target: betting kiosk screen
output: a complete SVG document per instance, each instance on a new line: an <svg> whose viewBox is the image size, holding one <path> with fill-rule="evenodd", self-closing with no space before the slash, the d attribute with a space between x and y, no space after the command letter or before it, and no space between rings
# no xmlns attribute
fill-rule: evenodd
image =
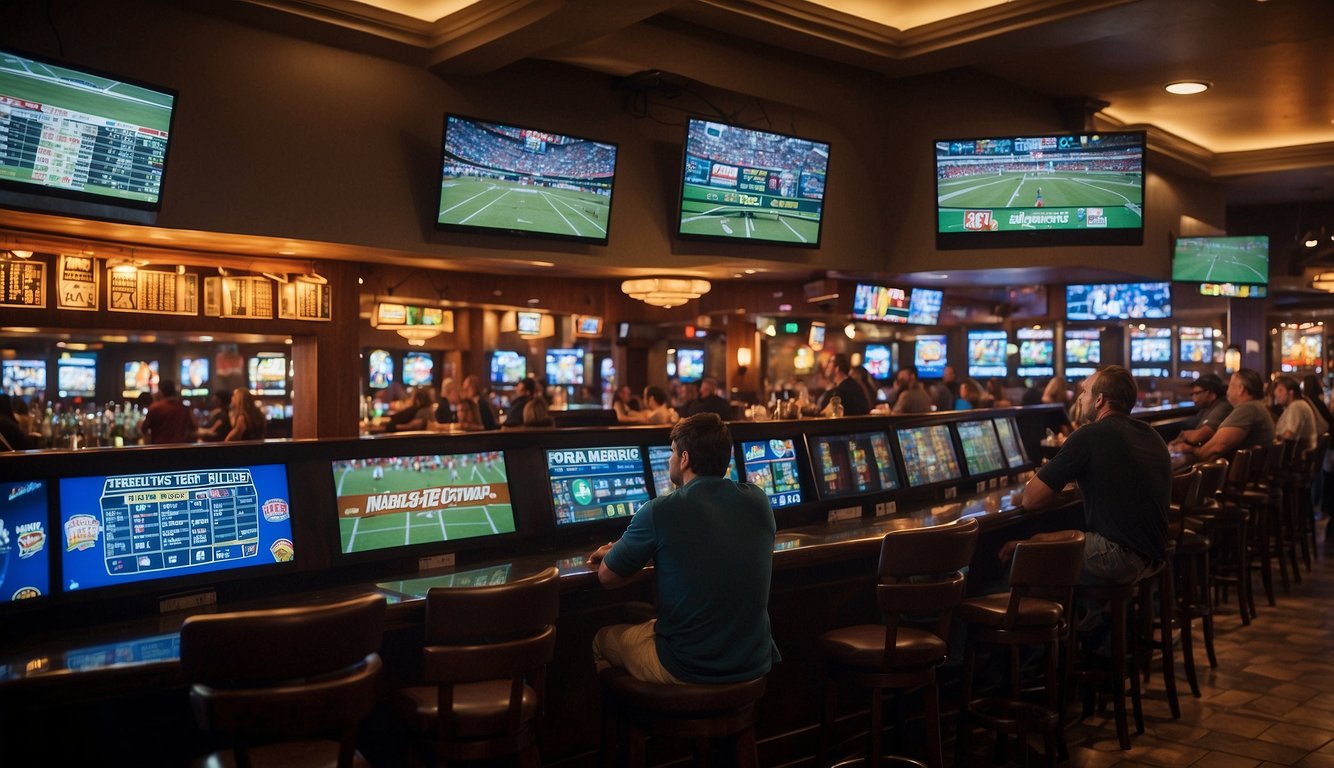
<svg viewBox="0 0 1334 768"><path fill-rule="evenodd" d="M49 594L49 551L46 528L48 504L46 483L39 481L23 481L11 483L0 483L0 604L8 602L45 596Z"/></svg>
<svg viewBox="0 0 1334 768"><path fill-rule="evenodd" d="M337 460L332 462L341 552L346 554L499 535L516 531L503 452L494 451L451 455L420 455Z"/></svg>
<svg viewBox="0 0 1334 768"><path fill-rule="evenodd" d="M882 432L846 435L811 437L812 462L822 497L828 499L898 489L899 485L887 436Z"/></svg>
<svg viewBox="0 0 1334 768"><path fill-rule="evenodd" d="M956 424L958 431L968 472L974 476L998 472L1007 468L1007 461L1003 454L996 432L990 421L967 421Z"/></svg>
<svg viewBox="0 0 1334 768"><path fill-rule="evenodd" d="M655 497L660 497L672 492L676 487L669 477L669 463L671 452L670 446L653 445L648 447L649 462ZM729 461L726 477L737 483L739 479L736 467L735 455Z"/></svg>
<svg viewBox="0 0 1334 768"><path fill-rule="evenodd" d="M614 446L607 447L552 449L545 452L551 496L557 526L631 516L649 497L643 469L641 449L637 446Z"/></svg>
<svg viewBox="0 0 1334 768"><path fill-rule="evenodd" d="M897 433L907 475L908 484L913 487L960 479L961 475L957 458L947 425L937 425L898 429Z"/></svg>
<svg viewBox="0 0 1334 768"><path fill-rule="evenodd" d="M742 443L744 467L747 481L760 487L769 495L771 506L775 509L802 503L803 499L796 461L796 454L793 439L772 439Z"/></svg>
<svg viewBox="0 0 1334 768"><path fill-rule="evenodd" d="M1000 438L1002 448L1010 468L1016 468L1025 464L1027 460L1013 420L1009 418L1000 418L993 420Z"/></svg>
<svg viewBox="0 0 1334 768"><path fill-rule="evenodd" d="M294 561L286 468L281 464L199 469L143 474L64 478L60 480L60 521L63 539L61 551L64 590L77 591Z"/></svg>

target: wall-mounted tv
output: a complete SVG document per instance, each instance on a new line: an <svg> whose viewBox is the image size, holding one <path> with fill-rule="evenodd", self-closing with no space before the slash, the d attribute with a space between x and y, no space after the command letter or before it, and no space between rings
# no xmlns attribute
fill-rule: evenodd
<svg viewBox="0 0 1334 768"><path fill-rule="evenodd" d="M159 363L156 359L149 361L129 361L124 364L124 391L129 392L157 392L159 380Z"/></svg>
<svg viewBox="0 0 1334 768"><path fill-rule="evenodd" d="M507 350L494 350L491 355L490 365L491 375L490 380L492 384L514 385L527 376L526 364L526 358L518 352Z"/></svg>
<svg viewBox="0 0 1334 768"><path fill-rule="evenodd" d="M771 506L776 509L802 503L803 493L796 461L796 453L793 440L789 438L742 442L743 467L747 481L759 487L769 495Z"/></svg>
<svg viewBox="0 0 1334 768"><path fill-rule="evenodd" d="M180 368L179 389L181 395L187 397L204 396L209 394L210 372L210 359L201 357L182 357L180 361Z"/></svg>
<svg viewBox="0 0 1334 768"><path fill-rule="evenodd" d="M50 595L50 556L57 548L49 541L47 485L43 480L0 483L0 604L20 600L42 597Z"/></svg>
<svg viewBox="0 0 1334 768"><path fill-rule="evenodd" d="M0 362L0 376L2 376L4 393L14 395L30 396L39 390L46 390L47 369L45 360L23 359L7 359Z"/></svg>
<svg viewBox="0 0 1334 768"><path fill-rule="evenodd" d="M1267 286L1269 279L1269 240L1267 235L1245 236L1179 237L1175 242L1172 260L1172 281L1231 285L1228 291L1236 294L1245 293L1245 297L1253 297L1251 287ZM1204 295L1228 295L1218 293Z"/></svg>
<svg viewBox="0 0 1334 768"><path fill-rule="evenodd" d="M704 349L684 347L676 349L675 361L676 365L675 374L681 382L697 382L704 377Z"/></svg>
<svg viewBox="0 0 1334 768"><path fill-rule="evenodd" d="M936 242L939 249L1095 245L1138 245L1143 242L1145 133L1138 132L1034 136L1003 136L935 141L937 217Z"/></svg>
<svg viewBox="0 0 1334 768"><path fill-rule="evenodd" d="M1003 330L969 330L968 335L968 366L969 376L978 377L1005 377L1008 373L1006 361L1007 333Z"/></svg>
<svg viewBox="0 0 1334 768"><path fill-rule="evenodd" d="M1149 327L1144 329L1132 328L1130 332L1130 359L1132 363L1166 363L1171 361L1171 343L1172 329L1163 327Z"/></svg>
<svg viewBox="0 0 1334 768"><path fill-rule="evenodd" d="M1171 293L1171 284L1166 282L1149 283L1097 284L1066 285L1066 314L1068 320L1075 321L1118 319L1155 319L1170 318L1172 314Z"/></svg>
<svg viewBox="0 0 1334 768"><path fill-rule="evenodd" d="M1101 330L1094 328L1084 328L1080 329L1067 329L1064 334L1065 356L1065 376L1070 377L1084 377L1093 374L1100 363L1101 341Z"/></svg>
<svg viewBox="0 0 1334 768"><path fill-rule="evenodd" d="M910 297L905 289L871 284L859 284L855 287L852 313L854 318L863 320L894 323L908 323L910 315Z"/></svg>
<svg viewBox="0 0 1334 768"><path fill-rule="evenodd" d="M411 352L404 355L403 362L403 384L410 387L427 386L432 385L434 380L433 372L434 360L431 354L422 352Z"/></svg>
<svg viewBox="0 0 1334 768"><path fill-rule="evenodd" d="M0 152L0 187L28 195L44 195L150 211L160 210L162 189L177 95L175 91L52 60L0 48L0 125L5 126L4 151Z"/></svg>
<svg viewBox="0 0 1334 768"><path fill-rule="evenodd" d="M893 375L894 369L891 349L883 344L868 344L863 354L863 365L874 380L887 380Z"/></svg>
<svg viewBox="0 0 1334 768"><path fill-rule="evenodd" d="M602 317L593 315L575 315L574 320L575 332L577 335L595 337L600 336L602 332L603 321Z"/></svg>
<svg viewBox="0 0 1334 768"><path fill-rule="evenodd" d="M1284 373L1293 373L1310 370L1321 371L1323 367L1323 351L1324 325L1314 325L1307 328L1285 328L1280 330L1280 370Z"/></svg>
<svg viewBox="0 0 1334 768"><path fill-rule="evenodd" d="M942 334L931 334L927 335L918 335L915 340L914 361L920 379L929 379L942 378L947 364L947 337Z"/></svg>
<svg viewBox="0 0 1334 768"><path fill-rule="evenodd" d="M909 486L914 487L959 479L961 475L958 460L948 426L942 424L937 425L897 429L897 434L904 461Z"/></svg>
<svg viewBox="0 0 1334 768"><path fill-rule="evenodd" d="M183 582L191 576L288 563L295 559L286 470L285 465L211 467L166 472L61 478L59 520L61 531L62 588L69 593L152 581Z"/></svg>
<svg viewBox="0 0 1334 768"><path fill-rule="evenodd" d="M445 455L417 455L336 460L331 463L336 499L336 513L341 553L348 554L495 536L514 532L515 524L503 451Z"/></svg>
<svg viewBox="0 0 1334 768"><path fill-rule="evenodd" d="M389 351L381 349L370 350L367 356L369 377L368 382L369 388L378 390L387 388L395 381L395 360Z"/></svg>
<svg viewBox="0 0 1334 768"><path fill-rule="evenodd" d="M1216 283L1206 282L1199 284L1199 294L1203 296L1233 298L1268 298L1268 285L1226 283Z"/></svg>
<svg viewBox="0 0 1334 768"><path fill-rule="evenodd" d="M281 352L260 352L248 359L249 387L255 396L286 396L288 387L288 360L286 354Z"/></svg>
<svg viewBox="0 0 1334 768"><path fill-rule="evenodd" d="M62 352L57 360L57 390L60 397L91 397L96 394L97 352Z"/></svg>
<svg viewBox="0 0 1334 768"><path fill-rule="evenodd" d="M551 501L558 526L617 518L628 518L649 498L641 451L638 446L611 446L605 447L552 449L545 451Z"/></svg>
<svg viewBox="0 0 1334 768"><path fill-rule="evenodd" d="M811 461L821 498L828 499L898 489L899 482L887 436L882 432L856 434L815 436L810 438Z"/></svg>
<svg viewBox="0 0 1334 768"><path fill-rule="evenodd" d="M584 381L584 351L580 349L549 349L546 353L546 369L547 383L554 385L582 385Z"/></svg>
<svg viewBox="0 0 1334 768"><path fill-rule="evenodd" d="M1019 361L1016 372L1019 377L1042 376L1050 376L1054 374L1055 354L1054 333L1051 328L1024 327L1016 330L1016 337L1019 343Z"/></svg>
<svg viewBox="0 0 1334 768"><path fill-rule="evenodd" d="M913 324L934 325L938 323L943 300L943 291L923 288L912 288L910 294L908 322Z"/></svg>
<svg viewBox="0 0 1334 768"><path fill-rule="evenodd" d="M1221 331L1213 328L1203 327L1180 326L1178 330L1179 346L1179 361L1185 363L1209 364L1222 361L1222 354L1223 344Z"/></svg>
<svg viewBox="0 0 1334 768"><path fill-rule="evenodd" d="M817 351L821 350L825 344L827 331L827 326L822 322L815 321L811 323L808 334L808 346Z"/></svg>
<svg viewBox="0 0 1334 768"><path fill-rule="evenodd" d="M518 334L523 335L539 335L541 332L542 318L542 314L537 312L532 312L520 311L516 313L516 329Z"/></svg>
<svg viewBox="0 0 1334 768"><path fill-rule="evenodd" d="M435 225L438 229L548 237L601 244L607 243L617 157L617 145L579 137L454 115L445 116L439 205Z"/></svg>
<svg viewBox="0 0 1334 768"><path fill-rule="evenodd" d="M829 157L828 143L690 117L686 126L678 235L684 238L717 239L744 242L758 242L817 247L821 238L823 203Z"/></svg>

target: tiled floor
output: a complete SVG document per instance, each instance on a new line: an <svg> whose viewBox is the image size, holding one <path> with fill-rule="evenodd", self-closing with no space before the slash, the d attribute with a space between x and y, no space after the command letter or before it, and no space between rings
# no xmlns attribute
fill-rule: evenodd
<svg viewBox="0 0 1334 768"><path fill-rule="evenodd" d="M1180 720L1171 720L1157 667L1144 696L1145 733L1133 736L1130 751L1119 750L1110 713L1099 713L1069 728L1067 735L1070 746L1070 765L1100 768L1139 766L1218 768L1250 768L1281 765L1334 768L1334 552L1315 561L1313 574L1302 573L1303 582L1286 594L1278 590L1278 607L1269 608L1257 591L1259 618L1246 628L1233 610L1224 611L1215 621L1217 669L1207 667L1198 622L1195 635L1201 698L1192 698L1179 665L1177 677L1181 708Z"/></svg>

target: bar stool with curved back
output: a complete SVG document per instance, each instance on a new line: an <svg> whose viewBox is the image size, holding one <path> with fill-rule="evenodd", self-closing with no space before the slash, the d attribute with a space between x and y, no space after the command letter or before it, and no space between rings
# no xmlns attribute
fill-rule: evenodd
<svg viewBox="0 0 1334 768"><path fill-rule="evenodd" d="M399 698L410 727L420 738L426 754L439 762L491 760L517 754L521 765L533 768L541 764L536 742L545 694L545 670L555 650L555 623L559 613L559 572L554 566L528 578L504 584L475 587L432 587L427 596L422 676L427 685L403 689Z"/></svg>
<svg viewBox="0 0 1334 768"><path fill-rule="evenodd" d="M1210 505L1207 498L1201 497L1201 508L1192 515L1202 520L1214 546L1211 577L1213 592L1213 607L1216 612L1226 600L1229 588L1234 586L1237 595L1239 615L1244 626L1248 626L1257 615L1254 604L1249 555L1250 528L1252 521L1250 510L1238 502L1249 476L1252 453L1251 449L1238 449L1229 458L1222 488L1215 498L1216 505Z"/></svg>
<svg viewBox="0 0 1334 768"><path fill-rule="evenodd" d="M1315 534L1315 508L1313 496L1313 485L1322 481L1322 472L1323 462L1330 444L1331 435L1327 432L1318 436L1315 448L1302 456L1299 464L1296 496L1298 501L1297 524L1297 532L1302 552L1303 562L1308 573L1311 572L1317 544Z"/></svg>
<svg viewBox="0 0 1334 768"><path fill-rule="evenodd" d="M1083 569L1084 534L1073 530L1047 535L1053 538L1019 542L1010 561L1009 592L968 599L960 604L959 616L967 625L967 647L961 679L962 687L958 737L956 742L955 765L962 767L969 756L968 744L974 720L997 733L997 759L1003 759L1004 739L1012 734L1020 738L1019 750L1028 749L1023 740L1027 733L1042 732L1049 766L1066 755L1062 712L1065 700L1062 671L1058 671L1062 641L1068 641L1073 608L1073 589ZM976 651L981 644L1006 646L1009 650L1008 695L973 699L972 692ZM1044 703L1040 705L1024 700L1019 653L1023 646L1041 646L1044 651Z"/></svg>
<svg viewBox="0 0 1334 768"><path fill-rule="evenodd" d="M231 749L209 755L200 764L204 766L336 766L343 768L368 765L355 748L358 723L373 709L382 662L377 652L382 640L385 600L381 595L370 594L334 604L194 616L186 619L181 629L180 658L196 720L203 729L224 736Z"/></svg>
<svg viewBox="0 0 1334 768"><path fill-rule="evenodd" d="M832 630L819 637L819 649L826 662L828 676L821 728L821 757L823 762L832 733L840 680L870 690L870 719L866 763L873 768L882 764L883 693L892 690L900 693L920 687L923 691L927 764L933 768L943 766L937 672L947 659L951 621L964 593L966 578L962 570L970 561L978 538L978 522L971 518L940 526L892 531L883 537L877 575L876 598L885 623L852 626Z"/></svg>
<svg viewBox="0 0 1334 768"><path fill-rule="evenodd" d="M1280 456L1271 462L1268 475L1264 482L1267 487L1281 491L1280 501L1274 506L1273 548L1278 557L1282 587L1285 594L1290 591L1289 570L1290 565L1292 583L1301 584L1297 550L1298 540L1298 521L1297 482L1300 474L1299 459L1302 452L1296 439L1276 441L1275 445Z"/></svg>
<svg viewBox="0 0 1334 768"><path fill-rule="evenodd" d="M1272 544L1277 524L1277 510L1282 502L1282 490L1267 485L1274 461L1279 455L1275 445L1252 445L1248 473L1243 486L1237 491L1232 491L1233 496L1230 501L1246 508L1250 513L1249 539L1247 553L1248 559L1258 567L1267 602L1271 607L1276 605L1272 566L1275 549ZM1253 605L1253 592L1250 596Z"/></svg>
<svg viewBox="0 0 1334 768"><path fill-rule="evenodd" d="M1151 679L1153 649L1160 651L1161 667L1166 697L1172 719L1180 719L1180 706L1176 686L1174 628L1177 624L1178 608L1175 593L1174 563L1176 554L1176 542L1170 537L1167 543L1165 560L1155 564L1138 581L1134 609L1139 628L1134 650L1147 684ZM1143 732L1142 713L1136 709L1137 732ZM1158 639L1154 639L1154 629L1158 630ZM1156 586L1158 594L1156 600L1153 592Z"/></svg>
<svg viewBox="0 0 1334 768"><path fill-rule="evenodd" d="M1211 574L1215 540L1209 533L1216 529L1217 509L1216 495L1220 490L1227 471L1227 463L1220 459L1193 467L1196 480L1186 490L1180 504L1177 503L1177 484L1183 482L1181 474L1174 478L1173 533L1176 538L1176 553L1175 564L1183 661L1192 695L1198 698L1200 694L1193 650L1193 621L1200 618L1207 657L1211 668L1218 666L1214 645Z"/></svg>
<svg viewBox="0 0 1334 768"><path fill-rule="evenodd" d="M1127 655L1132 654L1135 661L1139 660L1138 641L1142 634L1130 631L1136 626L1134 606L1147 579L1156 578L1157 571L1138 581L1125 584L1076 585L1076 601L1085 600L1109 606L1111 622L1111 649L1110 668L1107 659L1101 658L1092 643L1097 637L1089 632L1081 632L1077 626L1072 633L1071 652L1079 661L1071 661L1070 684L1080 684L1084 692L1083 717L1093 714L1098 684L1110 685L1115 725L1121 750L1129 750L1131 746L1125 700L1127 691L1131 699L1137 734L1143 732L1144 726L1138 664L1127 664ZM1128 692L1126 687L1127 678L1131 680Z"/></svg>

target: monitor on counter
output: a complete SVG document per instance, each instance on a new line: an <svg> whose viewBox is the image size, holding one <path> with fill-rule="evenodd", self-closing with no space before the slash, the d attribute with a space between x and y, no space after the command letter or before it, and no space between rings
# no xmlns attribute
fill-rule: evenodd
<svg viewBox="0 0 1334 768"><path fill-rule="evenodd" d="M490 380L492 384L515 385L527 376L526 358L518 352L507 350L494 350L491 354L490 366L491 374Z"/></svg>
<svg viewBox="0 0 1334 768"><path fill-rule="evenodd" d="M548 131L452 115L445 117L439 203L435 224L436 229L563 239L603 245L607 244L618 150L615 144Z"/></svg>
<svg viewBox="0 0 1334 768"><path fill-rule="evenodd" d="M1119 319L1128 320L1164 319L1172 317L1171 284L1166 282L1134 283L1066 285L1066 303L1067 319L1071 321L1089 321Z"/></svg>
<svg viewBox="0 0 1334 768"><path fill-rule="evenodd" d="M1026 464L1027 460L1017 427L1012 417L993 419L1008 466L1013 470Z"/></svg>
<svg viewBox="0 0 1334 768"><path fill-rule="evenodd" d="M969 376L978 377L1005 377L1008 373L1006 358L1008 336L1005 330L970 330L967 337L968 343L968 366Z"/></svg>
<svg viewBox="0 0 1334 768"><path fill-rule="evenodd" d="M771 506L776 509L802 503L804 499L796 461L796 452L792 438L742 442L743 468L747 481L758 486L769 495Z"/></svg>
<svg viewBox="0 0 1334 768"><path fill-rule="evenodd" d="M1055 355L1054 334L1052 328L1042 328L1027 327L1017 329L1016 336L1019 342L1019 362L1016 372L1019 377L1050 376L1054 374Z"/></svg>
<svg viewBox="0 0 1334 768"><path fill-rule="evenodd" d="M822 499L830 499L899 489L900 485L887 436L883 431L855 434L814 436L810 438L812 467Z"/></svg>
<svg viewBox="0 0 1334 768"><path fill-rule="evenodd" d="M870 284L856 284L854 292L852 315L856 319L900 324L909 322L910 312L910 298L906 289Z"/></svg>
<svg viewBox="0 0 1334 768"><path fill-rule="evenodd" d="M908 322L913 324L930 325L936 325L939 321L939 317L943 301L943 291L923 288L912 288L910 295Z"/></svg>
<svg viewBox="0 0 1334 768"><path fill-rule="evenodd" d="M947 364L947 336L943 334L931 334L929 335L918 335L915 340L914 362L917 369L919 379L935 379L942 378Z"/></svg>
<svg viewBox="0 0 1334 768"><path fill-rule="evenodd" d="M828 143L691 117L687 120L677 235L684 238L818 247L821 241L823 205L830 148Z"/></svg>
<svg viewBox="0 0 1334 768"><path fill-rule="evenodd" d="M240 572L290 564L295 559L287 475L284 464L212 467L175 471L62 478L59 482L59 511L62 588L65 592L79 592L159 581L163 590L205 579L239 577Z"/></svg>
<svg viewBox="0 0 1334 768"><path fill-rule="evenodd" d="M907 476L908 486L915 487L960 479L961 473L953 442L947 424L897 429L897 434Z"/></svg>
<svg viewBox="0 0 1334 768"><path fill-rule="evenodd" d="M677 488L670 479L669 468L669 463L671 452L671 447L662 445L647 446L649 463L655 497L664 496ZM739 482L735 455L731 455L729 462L726 476L734 482Z"/></svg>
<svg viewBox="0 0 1334 768"><path fill-rule="evenodd" d="M1008 463L1003 451L996 431L991 420L957 422L956 426L963 451L967 471L970 476L986 475L1007 469Z"/></svg>
<svg viewBox="0 0 1334 768"><path fill-rule="evenodd" d="M49 541L47 484L43 481L0 482L0 604L50 596L50 567L52 552L58 551L53 543Z"/></svg>
<svg viewBox="0 0 1334 768"><path fill-rule="evenodd" d="M937 190L937 247L941 249L1002 247L1140 245L1144 235L1144 132L1105 133L1040 136L1000 136L935 141L935 163Z"/></svg>
<svg viewBox="0 0 1334 768"><path fill-rule="evenodd" d="M1175 241L1172 262L1172 281L1200 283L1202 295L1225 296L1244 298L1261 298L1268 293L1257 289L1267 288L1269 280L1269 239L1267 235L1239 236L1181 237ZM1216 286L1208 291L1203 290L1205 285Z"/></svg>
<svg viewBox="0 0 1334 768"><path fill-rule="evenodd" d="M515 532L515 519L509 490L505 456L499 451L456 454L432 454L333 460L332 471L341 554L348 554L440 544L462 540L498 536Z"/></svg>
<svg viewBox="0 0 1334 768"><path fill-rule="evenodd" d="M649 498L641 449L637 446L608 446L604 447L550 449L545 452L550 494L557 526L631 517Z"/></svg>

